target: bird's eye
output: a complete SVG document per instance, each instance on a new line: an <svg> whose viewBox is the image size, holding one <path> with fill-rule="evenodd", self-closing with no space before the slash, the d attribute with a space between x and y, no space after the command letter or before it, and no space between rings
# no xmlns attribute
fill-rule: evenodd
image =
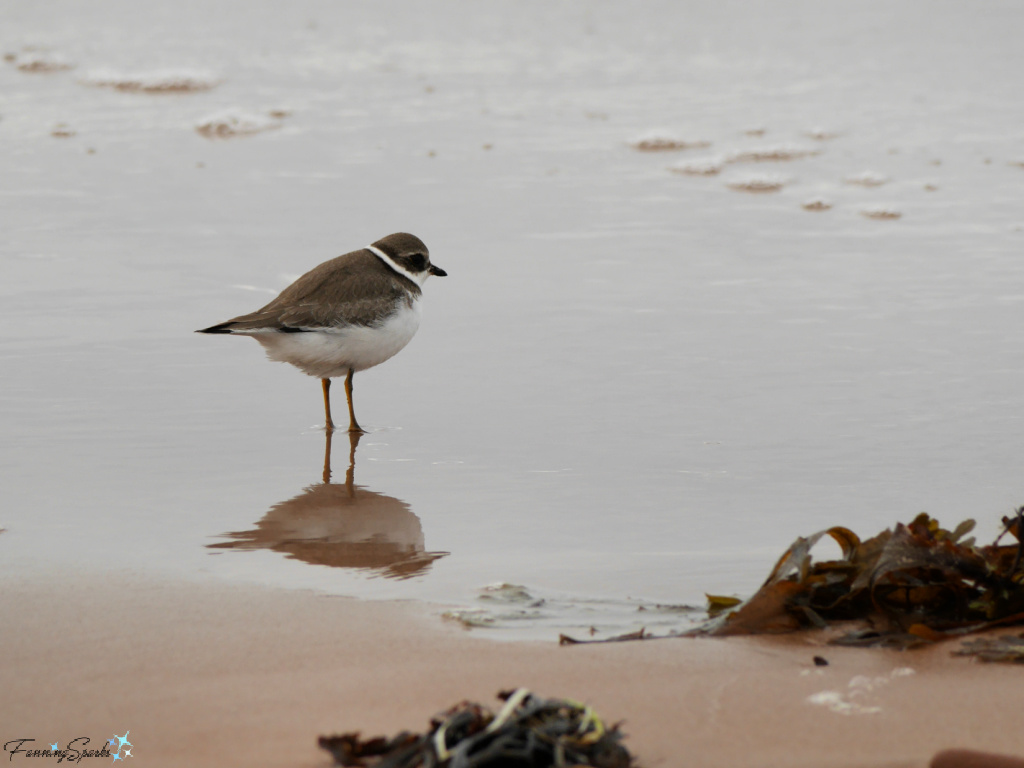
<svg viewBox="0 0 1024 768"><path fill-rule="evenodd" d="M422 254L417 253L410 256L409 260L412 267L416 272L423 272L427 267L427 257Z"/></svg>

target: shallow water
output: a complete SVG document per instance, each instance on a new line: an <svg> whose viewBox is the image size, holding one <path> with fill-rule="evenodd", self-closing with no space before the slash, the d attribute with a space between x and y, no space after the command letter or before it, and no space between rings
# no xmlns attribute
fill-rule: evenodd
<svg viewBox="0 0 1024 768"><path fill-rule="evenodd" d="M101 569L280 585L371 597L413 597L473 609L484 584L522 584L546 614L528 614L526 626L630 627L638 601L700 605L704 592L749 594L793 538L839 523L867 536L925 509L947 523L977 516L983 538L1024 498L1020 471L1024 378L1018 331L1024 299L1024 115L1016 73L1024 70L1019 5L915 4L646 4L641 14L613 2L568 3L414 4L397 0L359 8L324 2L180 4L9 3L4 12L0 74L1 318L8 331L0 341L2 570ZM418 233L449 277L427 283L421 332L398 357L355 378L357 414L370 431L355 451L352 487L344 486L350 446L334 438L332 486L322 487L325 444L318 382L265 357L249 339L193 336L192 331L257 307L307 268L398 229ZM629 144L651 135L711 146L642 152Z"/></svg>

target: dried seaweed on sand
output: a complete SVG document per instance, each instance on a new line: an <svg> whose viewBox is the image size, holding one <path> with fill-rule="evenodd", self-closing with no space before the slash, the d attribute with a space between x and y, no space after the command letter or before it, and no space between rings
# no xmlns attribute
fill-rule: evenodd
<svg viewBox="0 0 1024 768"><path fill-rule="evenodd" d="M599 766L603 768L629 768L633 758L621 743L623 737L617 724L609 727L586 705L566 699L543 699L521 688L497 694L505 703L497 714L479 704L465 701L432 718L428 732L422 735L402 732L390 739L379 737L363 740L358 732L319 738L319 745L332 754L339 765L372 768L495 768L499 766L517 766L523 768L546 768L550 766Z"/></svg>
<svg viewBox="0 0 1024 768"><path fill-rule="evenodd" d="M779 560L760 589L750 598L733 606L727 598L709 596L710 621L683 636L719 636L778 633L834 626L842 622L855 622L852 629L831 640L833 644L906 648L1002 626L1024 624L1024 506L1012 518L1003 518L1004 530L990 546L979 546L967 535L976 525L971 519L948 531L924 512L907 525L900 524L864 541L846 527L836 526L796 540ZM1024 660L1024 643L1019 638L993 647L978 645L971 655L992 660ZM840 546L841 559L816 562L810 553L818 542L828 537ZM643 631L611 640L657 639ZM562 637L561 644L607 641L579 641ZM999 543L1008 534L1017 540L1012 544Z"/></svg>
<svg viewBox="0 0 1024 768"><path fill-rule="evenodd" d="M837 526L796 541L780 559L760 590L736 609L710 622L699 632L717 636L791 631L850 619L862 622L862 628L832 642L844 644L911 646L1006 624L1024 623L1024 573L1021 569L1021 529L1024 507L1011 519L1004 519L1004 531L992 545L979 547L966 535L974 528L974 520L966 520L950 532L926 514L863 541L848 529ZM831 537L843 550L840 560L813 562L810 549L825 536ZM1001 546L1000 541L1009 532L1018 542Z"/></svg>

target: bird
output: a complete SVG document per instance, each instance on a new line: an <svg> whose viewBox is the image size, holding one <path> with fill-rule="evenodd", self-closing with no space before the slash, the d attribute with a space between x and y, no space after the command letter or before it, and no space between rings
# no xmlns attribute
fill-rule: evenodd
<svg viewBox="0 0 1024 768"><path fill-rule="evenodd" d="M263 346L270 360L290 363L307 374L321 379L327 431L335 429L330 406L330 379L344 376L350 422L349 433L364 434L355 417L352 394L353 374L381 364L403 349L419 329L422 288L429 276L445 277L448 272L431 263L428 248L417 236L401 232L388 235L365 247L342 255L318 265L283 290L273 301L256 311L197 331L197 333L251 336Z"/></svg>

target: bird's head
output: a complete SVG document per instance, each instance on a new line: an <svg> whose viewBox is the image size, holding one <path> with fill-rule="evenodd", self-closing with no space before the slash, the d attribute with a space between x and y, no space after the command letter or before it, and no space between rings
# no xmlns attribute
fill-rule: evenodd
<svg viewBox="0 0 1024 768"><path fill-rule="evenodd" d="M407 273L418 285L422 285L430 275L442 277L447 275L446 271L435 265L431 264L428 250L425 244L416 236L406 233L394 233L378 240L373 243L371 247L383 253L403 271Z"/></svg>

